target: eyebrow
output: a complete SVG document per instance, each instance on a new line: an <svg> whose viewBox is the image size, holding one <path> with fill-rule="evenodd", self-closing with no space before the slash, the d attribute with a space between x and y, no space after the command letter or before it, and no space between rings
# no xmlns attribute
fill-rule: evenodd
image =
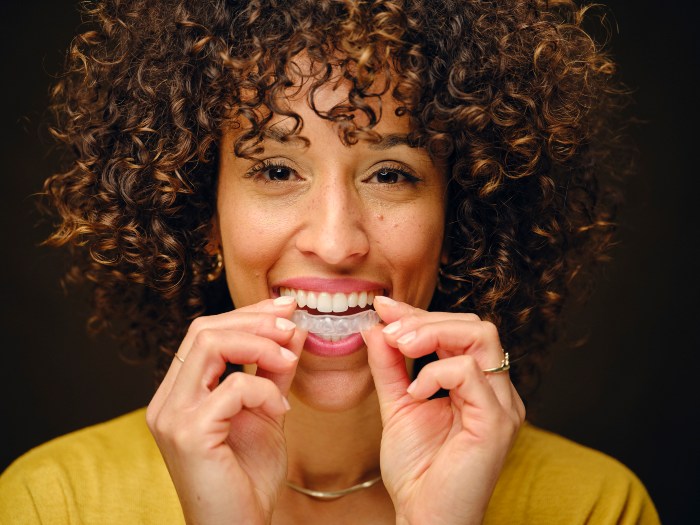
<svg viewBox="0 0 700 525"><path fill-rule="evenodd" d="M383 136L378 142L369 142L368 147L373 150L379 150L381 151L393 148L399 146L410 146L410 145L407 135L394 133ZM290 129L278 127L279 128L268 128L263 131L263 136L283 144L289 142L285 137L289 137L292 130Z"/></svg>
<svg viewBox="0 0 700 525"><path fill-rule="evenodd" d="M369 144L369 148L375 150L386 150L398 146L410 146L407 135L403 134L388 134L390 135L383 136L378 142Z"/></svg>
<svg viewBox="0 0 700 525"><path fill-rule="evenodd" d="M280 127L276 128L267 128L263 130L263 138L269 138L280 143L284 143L288 142L288 137L294 137L291 135L292 129L290 128L285 128Z"/></svg>

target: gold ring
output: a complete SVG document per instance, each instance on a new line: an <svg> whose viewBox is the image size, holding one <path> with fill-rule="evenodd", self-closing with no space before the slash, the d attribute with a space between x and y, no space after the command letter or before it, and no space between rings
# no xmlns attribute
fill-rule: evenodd
<svg viewBox="0 0 700 525"><path fill-rule="evenodd" d="M504 352L504 358L501 363L500 366L483 370L484 373L498 373L508 371L510 368L510 363L509 356L508 352Z"/></svg>
<svg viewBox="0 0 700 525"><path fill-rule="evenodd" d="M174 355L174 357L182 363L186 362L185 361L181 356L179 356L177 352Z"/></svg>

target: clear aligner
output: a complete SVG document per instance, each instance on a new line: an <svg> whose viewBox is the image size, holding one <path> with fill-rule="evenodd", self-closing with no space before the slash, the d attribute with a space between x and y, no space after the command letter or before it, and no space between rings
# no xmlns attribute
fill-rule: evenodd
<svg viewBox="0 0 700 525"><path fill-rule="evenodd" d="M292 316L292 321L300 328L315 334L326 336L347 336L361 331L370 328L382 320L374 310L366 310L356 314L347 316L331 315L314 315L302 310L296 310Z"/></svg>

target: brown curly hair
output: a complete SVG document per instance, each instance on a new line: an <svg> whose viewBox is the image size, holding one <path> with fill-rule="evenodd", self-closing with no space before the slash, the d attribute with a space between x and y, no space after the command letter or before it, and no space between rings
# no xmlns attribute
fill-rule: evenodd
<svg viewBox="0 0 700 525"><path fill-rule="evenodd" d="M383 94L372 90L379 78L391 78L388 89L411 124L410 143L423 148L449 166L448 219L449 263L443 266L431 309L475 312L498 325L503 345L514 356L528 354L514 377L519 382L534 378L549 344L556 338L556 324L577 276L603 258L612 241L617 194L609 183L621 172L615 151L620 128L613 119L626 98L609 55L583 29L585 10L566 0L503 0L498 2L442 0L253 0L247 3L229 0L153 2L146 0L108 0L84 5L87 28L71 42L65 70L52 90L53 133L72 155L66 169L45 181L45 195L59 221L48 243L70 246L75 261L69 276L90 282L93 296L92 329L111 327L142 357L157 356L157 376L162 377L192 318L233 308L223 279L210 284L205 277L214 262L207 248L214 214L219 145L223 126L233 116L251 123L235 144L236 154L248 155L257 148L273 113L291 115L299 132L302 120L275 103L300 73L293 60L302 53L314 63L310 104L318 115L339 123L341 139L351 144L372 130L381 115L367 102ZM313 106L313 91L333 78L337 71L352 84L347 103L324 113ZM352 115L360 110L369 123L360 127Z"/></svg>

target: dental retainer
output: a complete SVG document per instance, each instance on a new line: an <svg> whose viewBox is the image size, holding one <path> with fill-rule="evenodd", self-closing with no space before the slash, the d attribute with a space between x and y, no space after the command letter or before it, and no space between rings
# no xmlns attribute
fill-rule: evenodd
<svg viewBox="0 0 700 525"><path fill-rule="evenodd" d="M312 333L324 336L348 336L369 328L379 323L381 320L378 314L373 310L367 310L351 315L344 316L334 315L314 315L304 310L296 310L292 315L292 321L300 328L308 331Z"/></svg>

